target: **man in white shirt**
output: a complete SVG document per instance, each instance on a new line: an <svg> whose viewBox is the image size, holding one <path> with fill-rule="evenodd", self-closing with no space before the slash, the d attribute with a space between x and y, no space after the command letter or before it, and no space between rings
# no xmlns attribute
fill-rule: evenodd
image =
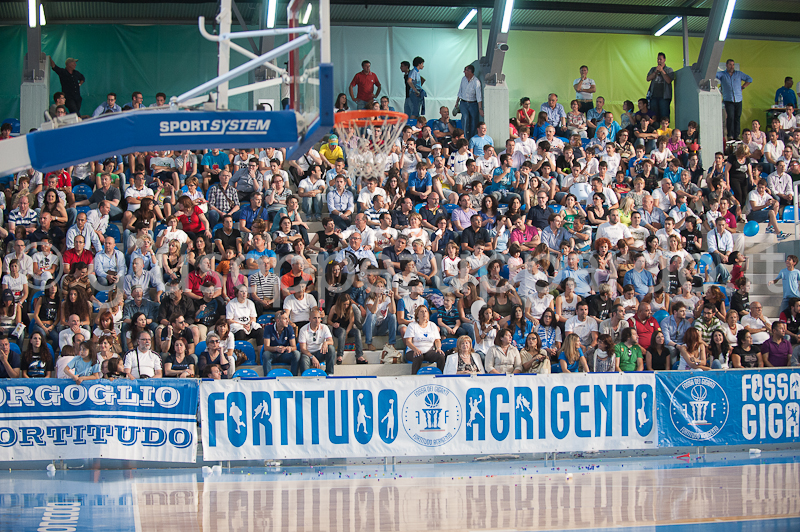
<svg viewBox="0 0 800 532"><path fill-rule="evenodd" d="M372 177L367 180L366 186L361 191L358 196L357 202L359 203L360 212L364 212L373 206L373 200L376 195L386 197L386 191L382 188L378 187L378 182L376 178Z"/></svg>
<svg viewBox="0 0 800 532"><path fill-rule="evenodd" d="M301 354L300 367L301 373L310 368L320 368L321 362L325 363L325 370L328 375L333 375L335 366L335 350L333 346L333 337L327 325L321 323L323 311L317 307L313 307L310 312L308 323L301 328L298 337L298 347Z"/></svg>
<svg viewBox="0 0 800 532"><path fill-rule="evenodd" d="M778 159L782 156L784 148L784 143L778 139L776 131L772 130L767 133L768 141L764 147L763 154L770 166L767 171L772 170Z"/></svg>
<svg viewBox="0 0 800 532"><path fill-rule="evenodd" d="M376 238L375 232L367 224L366 214L360 213L355 216L354 223L341 233L340 237L345 240L349 241L349 237L355 233L360 233L361 235L363 249L371 251L374 246Z"/></svg>
<svg viewBox="0 0 800 532"><path fill-rule="evenodd" d="M361 263L364 259L368 259L373 267L377 268L378 264L374 254L371 250L367 249L363 243L367 241L362 238L361 232L354 231L347 237L348 246L337 253L336 260L345 263L344 272L348 274L358 272ZM366 227L365 218L362 226ZM374 233L373 236L373 245L374 243ZM359 216L364 217L361 213Z"/></svg>
<svg viewBox="0 0 800 532"><path fill-rule="evenodd" d="M584 356L589 360L597 344L598 332L598 321L588 316L588 302L584 299L577 303L576 311L576 315L568 319L565 324L565 332L579 335L584 352Z"/></svg>
<svg viewBox="0 0 800 532"><path fill-rule="evenodd" d="M775 171L767 177L769 189L773 196L777 198L781 206L793 205L793 184L791 176L785 172L786 168L786 162L780 159L775 166Z"/></svg>
<svg viewBox="0 0 800 532"><path fill-rule="evenodd" d="M73 346L73 337L77 334L81 334L86 342L91 339L91 334L89 330L81 327L80 317L74 314L69 316L67 323L68 327L59 333L59 349L61 349L65 346Z"/></svg>
<svg viewBox="0 0 800 532"><path fill-rule="evenodd" d="M136 348L126 353L124 361L124 371L130 380L134 380L144 378L161 378L163 373L161 360L160 356L151 349L152 339L152 333L148 330L144 330L139 335Z"/></svg>
<svg viewBox="0 0 800 532"><path fill-rule="evenodd" d="M105 199L98 203L97 209L89 210L86 219L87 223L97 236L100 242L102 242L108 227L111 203Z"/></svg>
<svg viewBox="0 0 800 532"><path fill-rule="evenodd" d="M474 74L474 66L470 64L464 68L464 76L461 81L455 105L460 109L463 116L463 121L465 136L468 139L473 137L476 131L478 122L484 115L482 99L481 83Z"/></svg>
<svg viewBox="0 0 800 532"><path fill-rule="evenodd" d="M505 154L509 155L511 159L510 161L510 165L514 170L518 170L527 159L525 155L521 150L517 151L515 142L511 139L508 139L505 145L506 149L497 156L499 157Z"/></svg>
<svg viewBox="0 0 800 532"><path fill-rule="evenodd" d="M580 73L580 77L573 81L573 87L576 92L576 96L575 98L579 103L579 111L583 114L594 108L593 99L593 95L596 91L595 81L588 77L588 67L584 65L579 68Z"/></svg>
<svg viewBox="0 0 800 532"><path fill-rule="evenodd" d="M596 238L606 238L610 240L612 248L616 247L619 240L625 240L628 245L633 244L634 240L628 227L620 222L620 217L618 209L611 209L609 213L609 222L604 223L599 226L597 231Z"/></svg>
<svg viewBox="0 0 800 532"><path fill-rule="evenodd" d="M672 183L668 177L661 180L661 187L654 190L651 194L656 203L656 206L666 213L670 211L672 207L676 205L676 197Z"/></svg>
<svg viewBox="0 0 800 532"><path fill-rule="evenodd" d="M666 216L664 223L664 228L660 229L656 231L655 235L659 240L659 244L662 249L667 250L669 249L668 245L668 241L670 236L675 235L680 238L680 234L675 228L675 222L673 218Z"/></svg>
<svg viewBox="0 0 800 532"><path fill-rule="evenodd" d="M145 177L142 172L138 172L134 175L133 182L133 186L129 186L125 192L125 196L127 203L127 210L123 215L122 223L124 229L128 229L133 217L133 213L138 210L142 199L146 197L150 197L154 196L153 190L145 185Z"/></svg>
<svg viewBox="0 0 800 532"><path fill-rule="evenodd" d="M495 153L494 147L488 145L484 147L484 154L476 160L479 172L485 179L489 179L493 174L494 169L500 166L499 160Z"/></svg>
<svg viewBox="0 0 800 532"><path fill-rule="evenodd" d="M76 236L80 235L84 237L84 242L90 242L96 253L101 252L103 248L99 236L87 222L87 214L82 212L77 214L76 219L76 224L69 228L66 237L66 248L69 249L74 248L74 240Z"/></svg>
<svg viewBox="0 0 800 532"><path fill-rule="evenodd" d="M322 158L318 151L311 147L308 152L297 159L288 161L294 177L295 183L299 183L302 178L312 164L321 165L323 164Z"/></svg>
<svg viewBox="0 0 800 532"><path fill-rule="evenodd" d="M309 222L321 220L322 214L322 201L326 188L325 182L321 177L321 167L317 165L313 165L308 177L306 177L298 184L298 195L301 199L301 209L308 217Z"/></svg>
<svg viewBox="0 0 800 532"><path fill-rule="evenodd" d="M20 267L20 274L25 275L29 277L33 275L33 260L31 256L26 253L26 243L22 240L16 240L14 244L14 252L7 254L3 260L3 273L9 273L9 264L11 260L16 258L18 260Z"/></svg>
<svg viewBox="0 0 800 532"><path fill-rule="evenodd" d="M310 311L319 305L313 295L306 293L306 283L302 282L295 287L296 290L284 299L283 310L288 312L290 321L295 329L299 329L309 322L310 318Z"/></svg>
<svg viewBox="0 0 800 532"><path fill-rule="evenodd" d="M768 222L769 224L766 233L777 233L779 241L784 239L790 235L781 231L777 224L776 213L780 203L767 192L767 181L762 178L758 180L757 187L749 193L747 204L745 207L744 212L748 220L754 220L759 223Z"/></svg>
<svg viewBox="0 0 800 532"><path fill-rule="evenodd" d="M781 129L785 131L787 130L791 130L797 127L797 118L794 114L794 106L791 104L787 104L785 107L785 112L780 114L778 118L780 121Z"/></svg>
<svg viewBox="0 0 800 532"><path fill-rule="evenodd" d="M721 216L715 219L715 228L707 234L708 253L711 255L716 269L716 274L711 278L717 282L726 282L730 277L729 272L720 265L727 264L730 256L734 249L733 239L731 234L727 228L727 223L724 217Z"/></svg>

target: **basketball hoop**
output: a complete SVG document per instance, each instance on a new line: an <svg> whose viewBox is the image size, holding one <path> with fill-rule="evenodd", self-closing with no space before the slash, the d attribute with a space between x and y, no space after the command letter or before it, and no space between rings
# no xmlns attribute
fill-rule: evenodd
<svg viewBox="0 0 800 532"><path fill-rule="evenodd" d="M360 177L363 183L371 177L375 177L380 185L383 181L384 172L390 159L390 154L396 142L400 137L408 118L405 114L392 111L376 110L354 110L335 113L335 128L339 137L339 144L347 156L350 173L350 177L355 180Z"/></svg>

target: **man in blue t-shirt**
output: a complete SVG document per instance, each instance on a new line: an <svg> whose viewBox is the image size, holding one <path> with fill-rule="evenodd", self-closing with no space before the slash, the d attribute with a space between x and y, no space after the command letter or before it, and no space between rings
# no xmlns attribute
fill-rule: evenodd
<svg viewBox="0 0 800 532"><path fill-rule="evenodd" d="M203 189L207 190L211 184L218 182L220 172L230 169L230 160L227 154L223 153L218 148L214 148L204 155L201 161L201 171L203 178Z"/></svg>
<svg viewBox="0 0 800 532"><path fill-rule="evenodd" d="M469 149L473 154L474 157L478 157L483 156L484 150L484 146L489 145L495 146L494 145L493 139L487 135L487 127L485 122L478 122L476 135L471 138L469 142Z"/></svg>
<svg viewBox="0 0 800 532"><path fill-rule="evenodd" d="M636 254L634 257L635 264L634 268L628 271L624 277L623 286L629 284L633 285L637 298L641 301L647 293L651 292L654 285L654 280L652 274L648 271L644 269L645 261L643 254Z"/></svg>
<svg viewBox="0 0 800 532"><path fill-rule="evenodd" d="M271 370L273 362L281 364L289 364L293 375L298 376L300 358L300 353L297 348L294 330L289 324L289 317L287 312L281 310L276 313L273 323L264 326L264 338L262 358L263 375L267 376Z"/></svg>
<svg viewBox="0 0 800 532"><path fill-rule="evenodd" d="M769 281L768 285L776 284L779 280L783 282L783 298L779 313L788 308L789 300L793 298L800 298L800 272L796 268L798 261L798 257L794 255L788 255L785 262L786 268L782 269L774 280Z"/></svg>
<svg viewBox="0 0 800 532"><path fill-rule="evenodd" d="M21 356L18 354L10 350L10 342L9 337L0 334L0 379L19 378L21 374L20 368L21 362Z"/></svg>

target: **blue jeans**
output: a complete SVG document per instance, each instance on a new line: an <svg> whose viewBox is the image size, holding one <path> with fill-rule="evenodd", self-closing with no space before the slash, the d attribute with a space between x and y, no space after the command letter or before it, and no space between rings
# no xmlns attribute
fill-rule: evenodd
<svg viewBox="0 0 800 532"><path fill-rule="evenodd" d="M476 341L475 336L475 332L474 325L471 323L462 323L462 324L459 328L459 330L463 329L468 336L472 339L474 345Z"/></svg>
<svg viewBox="0 0 800 532"><path fill-rule="evenodd" d="M326 352L320 351L310 353L321 363L319 364L325 363L325 370L328 375L333 375L335 364L335 350L333 345L329 345ZM311 358L306 355L301 355L300 366L300 374L306 370L311 368Z"/></svg>
<svg viewBox="0 0 800 532"><path fill-rule="evenodd" d="M412 89L406 101L410 101L410 107L409 118L415 118L420 116L420 108L422 104L423 99L421 95L417 95Z"/></svg>
<svg viewBox="0 0 800 532"><path fill-rule="evenodd" d="M479 106L477 102L466 102L462 100L459 105L462 115L462 124L466 139L470 139L476 134L477 124L479 120Z"/></svg>
<svg viewBox="0 0 800 532"><path fill-rule="evenodd" d="M263 373L265 378L271 370L273 362L279 364L290 364L292 375L299 376L298 370L301 356L299 351L295 350L295 351L280 353L263 350L262 355L262 363Z"/></svg>
<svg viewBox="0 0 800 532"><path fill-rule="evenodd" d="M56 328L53 328L48 335L34 320L32 320L30 333L32 334L37 331L50 341L56 353L59 351L59 334L56 330Z"/></svg>
<svg viewBox="0 0 800 532"><path fill-rule="evenodd" d="M657 98L650 98L650 109L654 111L658 121L662 117L670 117L670 111L671 99Z"/></svg>
<svg viewBox="0 0 800 532"><path fill-rule="evenodd" d="M343 356L346 340L345 332L347 328L341 327L332 328L333 335L337 340L337 356L339 357ZM363 357L363 349L362 344L361 331L355 327L353 327L347 336L349 337L353 337L356 356L358 358Z"/></svg>
<svg viewBox="0 0 800 532"><path fill-rule="evenodd" d="M312 197L301 197L301 208L304 213L308 215L322 215L322 194L317 195Z"/></svg>
<svg viewBox="0 0 800 532"><path fill-rule="evenodd" d="M388 345L393 345L396 343L397 325L397 317L393 314L389 314L380 324L376 324L376 316L368 310L366 318L364 321L364 329L365 339L367 344L372 344L374 334L381 335L386 335L389 337L388 341Z"/></svg>

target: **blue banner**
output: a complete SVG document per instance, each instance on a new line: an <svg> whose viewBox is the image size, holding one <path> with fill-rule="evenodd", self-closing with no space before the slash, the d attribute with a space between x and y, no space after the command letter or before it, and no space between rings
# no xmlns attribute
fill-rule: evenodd
<svg viewBox="0 0 800 532"><path fill-rule="evenodd" d="M698 372L668 372L656 374L659 447L796 443L800 441L800 372L787 369L765 369Z"/></svg>
<svg viewBox="0 0 800 532"><path fill-rule="evenodd" d="M269 146L278 147L293 147L298 141L297 115L292 111L191 112L187 111L152 111L120 113L89 121L56 129L37 131L26 135L31 166L40 171L51 171L87 161L102 160L106 157L119 154L169 149L198 149L212 146L220 149Z"/></svg>
<svg viewBox="0 0 800 532"><path fill-rule="evenodd" d="M12 379L0 381L0 461L103 458L156 461L195 462L198 381L174 379L87 381L79 385L69 380L39 379Z"/></svg>

